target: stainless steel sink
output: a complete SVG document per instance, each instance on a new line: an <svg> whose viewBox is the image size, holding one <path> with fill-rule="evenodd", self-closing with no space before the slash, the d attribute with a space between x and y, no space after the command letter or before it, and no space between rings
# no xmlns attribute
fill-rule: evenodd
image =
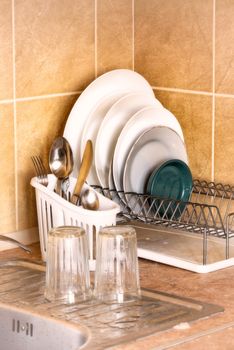
<svg viewBox="0 0 234 350"><path fill-rule="evenodd" d="M51 303L45 300L44 296L45 278L45 266L19 260L13 261L0 262L0 350L34 350L41 349L60 350L72 349L77 350L81 347L85 350L101 350L145 336L153 333L171 328L183 322L191 322L223 311L223 308L218 306L151 290L142 289L142 299L128 304L101 303L95 300L69 305L58 303Z"/></svg>
<svg viewBox="0 0 234 350"><path fill-rule="evenodd" d="M1 342L0 346L1 350L39 350L43 349L56 350L77 350L86 343L89 337L89 333L87 329L78 325L74 326L71 324L47 318L22 310L4 305L0 305L0 336Z"/></svg>

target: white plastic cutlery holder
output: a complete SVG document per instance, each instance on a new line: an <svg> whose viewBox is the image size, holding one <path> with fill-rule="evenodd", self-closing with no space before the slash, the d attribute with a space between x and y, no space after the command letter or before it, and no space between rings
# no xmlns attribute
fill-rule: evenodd
<svg viewBox="0 0 234 350"><path fill-rule="evenodd" d="M49 182L47 187L46 187L39 183L36 177L31 179L31 185L35 188L38 224L40 243L41 251L43 260L46 261L47 237L48 232L51 228L55 227L68 225L69 226L79 226L85 229L88 237L89 251L89 266L91 271L95 270L95 247L96 237L101 227L112 225L116 225L116 216L120 209L118 204L98 193L99 203L100 205L99 210L95 211L87 210L80 206L77 206L64 199L54 192L54 188L56 183L56 179L54 175L49 174L48 176ZM71 177L69 180L68 192L72 193L77 179ZM85 183L84 188L89 187Z"/></svg>

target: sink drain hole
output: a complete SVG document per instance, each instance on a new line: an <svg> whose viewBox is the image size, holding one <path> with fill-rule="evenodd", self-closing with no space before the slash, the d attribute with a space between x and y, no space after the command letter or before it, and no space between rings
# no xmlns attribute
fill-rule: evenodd
<svg viewBox="0 0 234 350"><path fill-rule="evenodd" d="M31 323L26 322L22 322L19 320L12 319L12 331L15 332L20 333L24 332L26 334L24 335L31 336L32 338L33 334L33 324Z"/></svg>

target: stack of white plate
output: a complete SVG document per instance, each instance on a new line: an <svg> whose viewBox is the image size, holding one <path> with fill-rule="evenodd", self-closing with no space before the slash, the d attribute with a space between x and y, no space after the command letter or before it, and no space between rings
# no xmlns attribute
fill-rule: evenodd
<svg viewBox="0 0 234 350"><path fill-rule="evenodd" d="M133 71L125 69L117 69L102 75L92 82L83 92L77 100L68 118L63 135L70 143L74 157L74 169L72 175L76 177L79 171L82 156L87 139L92 140L94 149L94 160L87 181L91 185L98 185L121 191L143 193L145 189L147 179L158 164L171 159L178 159L188 164L188 159L181 126L175 116L169 111L156 99L149 83L139 74Z"/></svg>

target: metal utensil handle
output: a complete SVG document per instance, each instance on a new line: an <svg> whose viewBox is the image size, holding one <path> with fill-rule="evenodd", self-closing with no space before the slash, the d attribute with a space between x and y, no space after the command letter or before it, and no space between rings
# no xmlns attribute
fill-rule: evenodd
<svg viewBox="0 0 234 350"><path fill-rule="evenodd" d="M3 241L11 243L23 249L24 250L29 253L32 253L31 249L25 245L18 241L12 238L2 235L0 235L0 241Z"/></svg>
<svg viewBox="0 0 234 350"><path fill-rule="evenodd" d="M93 155L93 151L92 142L91 140L87 140L85 148L83 155L81 164L80 169L75 187L73 194L71 198L71 203L75 204L77 205L83 185L87 177L92 163Z"/></svg>

